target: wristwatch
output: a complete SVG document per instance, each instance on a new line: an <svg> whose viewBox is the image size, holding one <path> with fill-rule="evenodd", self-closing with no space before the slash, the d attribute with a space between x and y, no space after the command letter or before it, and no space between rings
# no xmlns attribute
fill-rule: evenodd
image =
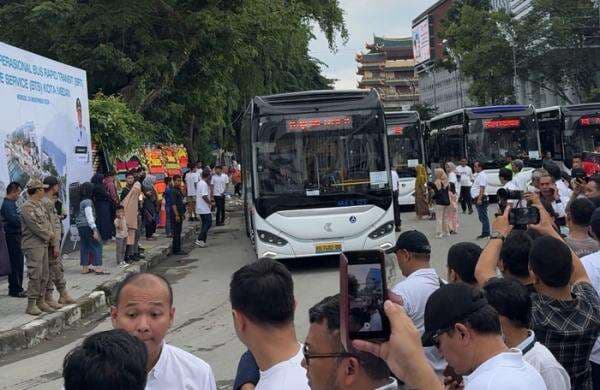
<svg viewBox="0 0 600 390"><path fill-rule="evenodd" d="M490 240L495 239L499 239L503 241L505 240L505 236L502 234L498 232L493 232L490 236L489 238Z"/></svg>

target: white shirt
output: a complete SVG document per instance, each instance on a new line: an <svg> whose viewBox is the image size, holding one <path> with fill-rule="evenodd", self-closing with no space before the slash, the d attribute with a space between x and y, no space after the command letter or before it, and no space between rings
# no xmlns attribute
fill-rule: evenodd
<svg viewBox="0 0 600 390"><path fill-rule="evenodd" d="M202 360L193 355L178 348L164 343L160 357L156 364L148 374L146 390L184 389L189 390L216 390L216 383L210 366Z"/></svg>
<svg viewBox="0 0 600 390"><path fill-rule="evenodd" d="M477 197L479 197L481 189L480 187L484 187L485 188L487 184L487 174L483 171L482 171L477 174L476 174L474 182L471 188L471 196L474 201Z"/></svg>
<svg viewBox="0 0 600 390"><path fill-rule="evenodd" d="M392 188L394 192L399 190L399 177L397 171L394 169L392 169L391 172Z"/></svg>
<svg viewBox="0 0 600 390"><path fill-rule="evenodd" d="M191 171L186 174L185 179L186 186L187 190L187 196L195 196L196 194L197 183L200 181L200 176L198 172L197 171L195 172Z"/></svg>
<svg viewBox="0 0 600 390"><path fill-rule="evenodd" d="M392 292L398 295L402 298L404 309L419 331L421 335L424 333L424 314L427 301L432 293L440 287L440 279L434 268L427 268L415 271L404 280L395 285ZM446 366L445 362L435 347L426 347L424 349L427 357L434 369L438 372L443 372Z"/></svg>
<svg viewBox="0 0 600 390"><path fill-rule="evenodd" d="M74 150L76 159L80 162L86 163L89 162L89 158L90 148L87 135L87 130L85 126L80 127L76 124L75 129L76 135L75 146ZM79 146L80 149L79 152L75 152Z"/></svg>
<svg viewBox="0 0 600 390"><path fill-rule="evenodd" d="M568 186L563 179L561 179L555 182L555 183L559 193L560 198L563 198L570 199L571 195L572 195L572 191Z"/></svg>
<svg viewBox="0 0 600 390"><path fill-rule="evenodd" d="M265 371L260 371L260 378L255 390L310 390L306 375L306 371L301 365L303 358L302 346L300 346L298 353L290 359L276 364Z"/></svg>
<svg viewBox="0 0 600 390"><path fill-rule="evenodd" d="M595 290L600 294L600 251L583 257L582 256L581 261L592 284ZM600 364L600 337L596 342L592 349L590 357L590 361L596 364Z"/></svg>
<svg viewBox="0 0 600 390"><path fill-rule="evenodd" d="M205 214L211 214L211 205L204 200L203 196L210 196L209 187L205 180L200 180L197 185L196 192L196 213L200 215Z"/></svg>
<svg viewBox="0 0 600 390"><path fill-rule="evenodd" d="M535 333L529 329L529 337L516 347L518 349L522 351L533 343L533 347L528 350L523 356L523 359L539 372L546 385L548 390L571 390L570 378L569 375L562 365L558 362L552 353L543 345L535 341Z"/></svg>
<svg viewBox="0 0 600 390"><path fill-rule="evenodd" d="M511 191L520 190L520 188L518 184L514 178L513 179L505 184L504 184L503 188Z"/></svg>
<svg viewBox="0 0 600 390"><path fill-rule="evenodd" d="M216 175L216 174L212 176L211 184L213 185L214 195L215 196L221 196L225 193L226 187L229 182L229 177L225 174L221 173L221 175Z"/></svg>
<svg viewBox="0 0 600 390"><path fill-rule="evenodd" d="M516 184L518 188L517 189L522 191L526 191L528 187L528 183L531 179L531 175L525 173L525 172L521 171L520 172L513 175L513 180Z"/></svg>
<svg viewBox="0 0 600 390"><path fill-rule="evenodd" d="M525 390L545 390L546 386L541 376L529 363L525 362L521 353L518 349L512 349L507 352L501 353L493 357L482 364L470 375L463 377L465 384L465 390L489 390L496 389Z"/></svg>
<svg viewBox="0 0 600 390"><path fill-rule="evenodd" d="M472 182L473 174L472 169L468 165L464 167L460 165L456 167L456 174L461 176L460 177L460 185L468 187L472 186Z"/></svg>

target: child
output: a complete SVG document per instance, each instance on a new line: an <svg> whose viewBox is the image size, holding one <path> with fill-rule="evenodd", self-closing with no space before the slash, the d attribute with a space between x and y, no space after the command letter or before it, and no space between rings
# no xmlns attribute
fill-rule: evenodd
<svg viewBox="0 0 600 390"><path fill-rule="evenodd" d="M127 240L128 234L128 230L126 221L124 208L122 205L118 205L116 209L116 218L114 221L116 232L116 254L117 266L124 267L128 265L125 261Z"/></svg>

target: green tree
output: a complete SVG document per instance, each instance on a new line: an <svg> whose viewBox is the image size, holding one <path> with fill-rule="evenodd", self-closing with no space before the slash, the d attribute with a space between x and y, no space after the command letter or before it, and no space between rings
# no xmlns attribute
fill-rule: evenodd
<svg viewBox="0 0 600 390"><path fill-rule="evenodd" d="M523 18L514 24L514 32L519 62L518 66L520 76L540 87L550 91L572 104L569 92L575 95L576 101L584 101L594 96L594 90L600 87L600 41L598 31L600 31L600 17L591 0L574 0L570 1L554 0L532 0L532 10Z"/></svg>
<svg viewBox="0 0 600 390"><path fill-rule="evenodd" d="M160 131L140 134L143 142L164 141L186 142L194 159L207 153L208 143L229 144L239 129L237 120L251 97L260 94L329 87L330 81L321 76L319 63L308 55L308 43L313 37L311 26L316 24L325 32L331 48L335 50L336 37L347 38L342 11L337 0L223 0L219 1L173 0L142 0L117 2L106 0L84 1L66 0L8 0L0 4L0 40L86 70L90 97L101 91L106 96L117 95L133 112L138 113Z"/></svg>
<svg viewBox="0 0 600 390"><path fill-rule="evenodd" d="M426 103L420 104L422 103L417 103L409 108L413 111L417 111L419 114L421 120L424 121L430 120L432 118L438 113L438 108Z"/></svg>

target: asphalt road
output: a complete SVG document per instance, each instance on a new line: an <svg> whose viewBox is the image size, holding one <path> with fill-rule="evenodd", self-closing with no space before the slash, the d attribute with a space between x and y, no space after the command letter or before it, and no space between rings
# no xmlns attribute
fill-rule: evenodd
<svg viewBox="0 0 600 390"><path fill-rule="evenodd" d="M240 218L231 218L231 230L209 237L209 247L204 249L193 249L187 256L169 257L154 271L164 274L173 284L176 310L174 325L167 336L168 342L196 355L209 363L212 367L220 389L231 389L239 356L246 350L236 337L232 324L231 313L228 297L228 288L231 274L241 266L254 260L252 248L243 231ZM61 389L61 367L64 356L88 334L112 328L107 313L100 313L94 318L35 348L10 355L0 360L0 389ZM308 309L324 297L339 292L339 284L337 266L338 258L316 258L298 262L285 262L293 274L298 305L295 324L299 340L304 340L308 327ZM445 259L448 248L454 243L464 241L474 241L480 230L480 226L475 214L462 216L461 234L442 239L434 239L435 221L416 221L413 213L403 213L403 230L418 229L427 234L432 244L432 263L442 277L446 278ZM390 272L397 281L402 277L395 266ZM388 257L388 266L394 266L393 257ZM485 245L485 241L479 241L479 245Z"/></svg>

